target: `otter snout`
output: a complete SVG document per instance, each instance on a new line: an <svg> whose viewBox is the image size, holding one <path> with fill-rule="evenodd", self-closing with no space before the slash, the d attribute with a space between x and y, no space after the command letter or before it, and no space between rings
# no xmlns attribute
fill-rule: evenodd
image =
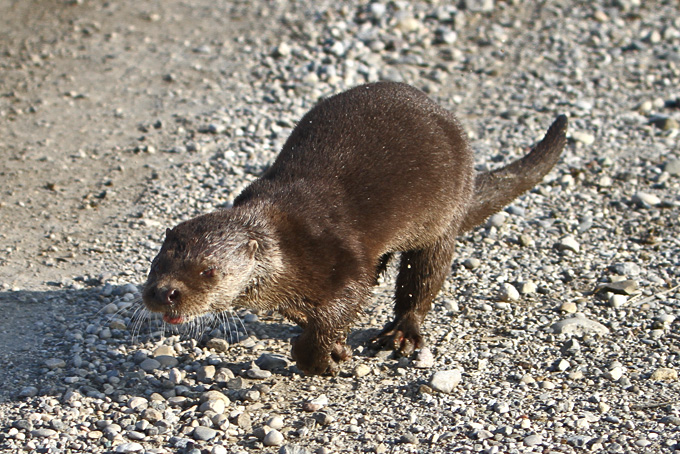
<svg viewBox="0 0 680 454"><path fill-rule="evenodd" d="M164 312L178 305L181 301L182 293L179 288L172 286L167 286L159 287L155 285L148 285L148 283L143 293L143 301L147 308L155 312Z"/></svg>

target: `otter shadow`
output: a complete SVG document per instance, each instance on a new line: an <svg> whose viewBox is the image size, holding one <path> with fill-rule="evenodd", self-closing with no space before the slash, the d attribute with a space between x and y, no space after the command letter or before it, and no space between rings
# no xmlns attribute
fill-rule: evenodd
<svg viewBox="0 0 680 454"><path fill-rule="evenodd" d="M58 387L59 377L58 367L51 371L46 365L47 359L66 358L73 343L68 337L69 330L77 330L74 324L78 318L84 322L93 317L99 309L99 291L92 289L79 290L29 291L10 291L0 292L0 310L3 315L0 319L0 356L3 366L0 370L0 402L6 402L18 399L22 389L31 386L37 388L38 392L49 394ZM76 318L69 314L80 314Z"/></svg>
<svg viewBox="0 0 680 454"><path fill-rule="evenodd" d="M123 295L110 297L103 296L100 286L80 290L28 291L0 292L0 309L4 315L0 320L0 356L3 366L0 370L0 403L16 402L35 395L61 398L69 391L76 391L89 396L144 395L151 389L163 391L162 381L152 375L144 373L140 366L141 360L147 356L140 351L149 350L162 339L154 329L152 320L143 320L135 325L135 308L115 311L108 310L113 302L124 302ZM244 338L253 337L257 340L272 339L287 342L301 333L301 329L277 314L269 314L256 321L242 322L230 319L245 331ZM348 342L351 347L366 346L378 329L354 329L349 332ZM201 343L208 339L214 326L207 324L200 330L180 334L180 340L185 341L194 338ZM229 368L237 375L248 369L249 362L230 361L228 352L219 354L222 360L221 365ZM127 328L115 329L116 318L129 322ZM255 361L266 350L252 351L252 357L246 361ZM116 385L113 391L101 377L112 378ZM95 363L101 366L115 366L103 373L96 370ZM375 353L372 349L365 349L356 356L369 356ZM285 373L296 373L294 366ZM176 334L167 329L165 336ZM132 305L139 304L135 301L126 301ZM284 354L291 360L287 348ZM222 337L229 342L229 334Z"/></svg>

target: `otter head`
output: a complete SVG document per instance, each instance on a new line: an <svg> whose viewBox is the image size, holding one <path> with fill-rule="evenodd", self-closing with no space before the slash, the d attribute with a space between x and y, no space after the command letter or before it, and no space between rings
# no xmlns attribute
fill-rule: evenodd
<svg viewBox="0 0 680 454"><path fill-rule="evenodd" d="M259 245L252 232L241 220L231 218L227 210L204 215L182 223L174 228L166 230L166 237L160 251L153 261L143 293L143 300L146 307L153 312L162 313L164 321L174 324L183 323L203 314L222 311L228 309L233 301L246 290L253 278L256 264L256 255Z"/></svg>

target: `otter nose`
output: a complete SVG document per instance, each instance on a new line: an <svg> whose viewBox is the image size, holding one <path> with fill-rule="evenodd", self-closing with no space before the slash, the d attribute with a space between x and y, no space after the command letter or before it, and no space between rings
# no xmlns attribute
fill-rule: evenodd
<svg viewBox="0 0 680 454"><path fill-rule="evenodd" d="M163 302L167 305L171 305L176 304L179 300L181 295L179 290L175 288L172 288L167 291L164 296Z"/></svg>

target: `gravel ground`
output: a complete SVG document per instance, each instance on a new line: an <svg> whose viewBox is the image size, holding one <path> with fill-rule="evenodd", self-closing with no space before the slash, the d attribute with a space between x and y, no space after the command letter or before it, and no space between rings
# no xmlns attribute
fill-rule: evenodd
<svg viewBox="0 0 680 454"><path fill-rule="evenodd" d="M1 361L0 448L2 452L244 453L425 452L667 452L680 449L680 215L680 9L675 1L545 1L379 2L228 1L91 3L86 0L50 3L31 1L0 5L0 191L0 308ZM376 287L374 300L348 337L355 354L338 377L303 377L289 360L289 341L300 331L277 314L238 311L175 331L140 311L139 289L166 227L228 203L273 160L296 120L320 98L363 82L385 79L407 81L458 114L470 136L480 169L497 167L525 153L560 112L570 116L570 139L561 161L542 184L460 241L452 272L423 327L428 346L411 359L365 349L365 343L390 317L394 270Z"/></svg>

